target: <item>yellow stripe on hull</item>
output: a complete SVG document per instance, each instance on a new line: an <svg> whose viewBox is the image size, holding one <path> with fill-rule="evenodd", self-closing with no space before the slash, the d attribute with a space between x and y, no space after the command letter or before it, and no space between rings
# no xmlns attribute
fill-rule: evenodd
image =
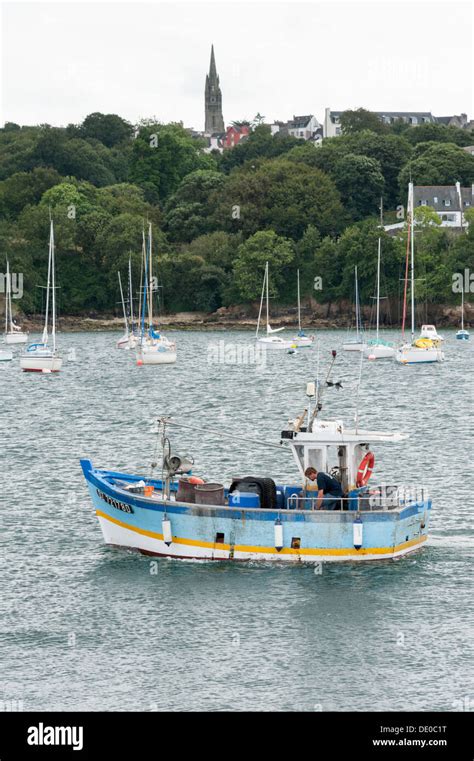
<svg viewBox="0 0 474 761"><path fill-rule="evenodd" d="M241 553L253 553L270 554L276 557L283 555L306 556L349 556L358 557L366 555L393 555L423 544L428 536L422 536L392 547L372 548L362 548L358 550L351 548L302 548L298 549L288 548L282 548L279 552L273 547L238 545L233 546L223 543L216 544L211 542L206 542L173 536L173 545L192 546L211 550L230 551ZM100 510L96 510L97 516L128 530L163 542L163 535L133 526L111 517Z"/></svg>

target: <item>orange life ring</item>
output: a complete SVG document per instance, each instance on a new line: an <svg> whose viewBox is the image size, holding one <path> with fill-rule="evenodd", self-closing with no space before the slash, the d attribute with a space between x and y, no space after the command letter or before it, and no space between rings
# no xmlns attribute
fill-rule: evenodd
<svg viewBox="0 0 474 761"><path fill-rule="evenodd" d="M195 476L192 476L187 479L189 483L196 485L201 485L205 483L203 479L200 478Z"/></svg>
<svg viewBox="0 0 474 761"><path fill-rule="evenodd" d="M369 451L364 457L361 462L358 469L357 473L356 482L356 486L359 487L365 486L369 480L372 474L374 466L375 461L375 457L373 453Z"/></svg>

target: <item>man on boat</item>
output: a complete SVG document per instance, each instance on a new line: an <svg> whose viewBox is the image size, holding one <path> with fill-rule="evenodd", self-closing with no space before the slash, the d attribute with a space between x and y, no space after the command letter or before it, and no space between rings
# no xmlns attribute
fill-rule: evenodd
<svg viewBox="0 0 474 761"><path fill-rule="evenodd" d="M315 505L313 505L313 509L334 510L341 509L343 493L341 485L338 480L327 474L322 472L318 472L314 467L308 467L305 471L305 487L306 493L311 492L317 492L317 500Z"/></svg>

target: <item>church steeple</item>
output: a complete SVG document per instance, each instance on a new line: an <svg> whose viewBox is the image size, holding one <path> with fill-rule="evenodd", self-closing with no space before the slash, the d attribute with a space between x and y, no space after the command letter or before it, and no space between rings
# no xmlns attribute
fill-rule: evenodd
<svg viewBox="0 0 474 761"><path fill-rule="evenodd" d="M205 133L209 134L218 133L222 133L225 131L222 110L222 95L219 83L219 79L217 72L213 44L211 47L211 53L209 73L206 77L205 92Z"/></svg>

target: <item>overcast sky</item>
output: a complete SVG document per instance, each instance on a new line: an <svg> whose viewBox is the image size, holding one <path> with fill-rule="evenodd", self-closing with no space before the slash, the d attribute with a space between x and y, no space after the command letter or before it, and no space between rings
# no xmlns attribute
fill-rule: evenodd
<svg viewBox="0 0 474 761"><path fill-rule="evenodd" d="M258 111L269 120L290 118L294 114L315 114L322 122L325 106L337 110L362 106L374 110L405 110L432 111L436 116L465 112L472 118L473 27L471 3L446 2L304 2L178 2L63 2L3 2L1 8L1 33L2 37L0 119L26 124L48 123L58 125L81 122L89 112L117 113L133 122L145 117L156 117L161 121L183 121L186 126L204 129L203 91L212 41L221 82L225 123L254 116Z"/></svg>

